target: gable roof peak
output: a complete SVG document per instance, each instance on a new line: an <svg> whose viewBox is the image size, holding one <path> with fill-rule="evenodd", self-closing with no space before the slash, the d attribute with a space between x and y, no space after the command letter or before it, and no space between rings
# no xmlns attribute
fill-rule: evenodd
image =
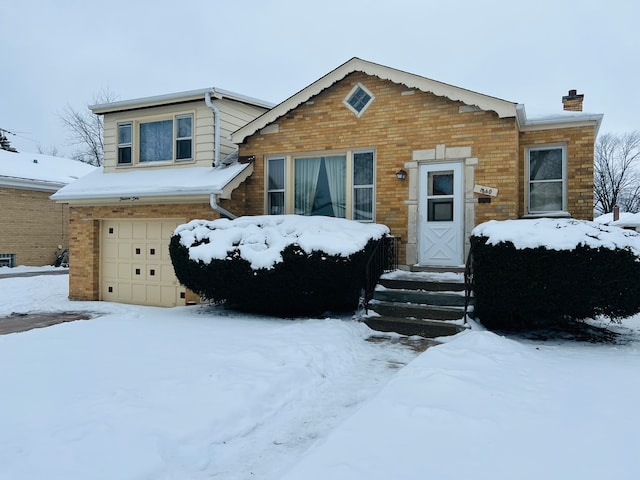
<svg viewBox="0 0 640 480"><path fill-rule="evenodd" d="M484 110L495 111L500 118L516 116L516 103L489 96L417 75L358 58L353 56L352 58L303 89L239 129L231 135L232 141L238 144L242 143L245 139L323 91L352 73L359 72L386 80L425 92L444 97L470 105L475 105Z"/></svg>

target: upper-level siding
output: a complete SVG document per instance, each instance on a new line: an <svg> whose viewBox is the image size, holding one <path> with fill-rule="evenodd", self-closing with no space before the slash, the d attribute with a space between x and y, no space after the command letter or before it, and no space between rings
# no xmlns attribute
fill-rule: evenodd
<svg viewBox="0 0 640 480"><path fill-rule="evenodd" d="M134 168L164 168L176 166L210 166L214 159L214 121L212 109L208 108L203 100L104 114L104 162L105 172L114 171L121 171ZM194 114L194 160L189 162L181 162L168 165L164 161L161 165L147 164L117 167L117 127L118 123L130 121L140 121L144 122L169 116L181 115L182 114ZM227 99L215 99L214 103L220 112L220 157L223 158L235 150L236 146L227 139L228 135L263 113L265 109Z"/></svg>

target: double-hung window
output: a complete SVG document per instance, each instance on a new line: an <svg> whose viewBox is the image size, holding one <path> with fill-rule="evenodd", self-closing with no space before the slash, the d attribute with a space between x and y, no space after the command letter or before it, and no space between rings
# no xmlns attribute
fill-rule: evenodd
<svg viewBox="0 0 640 480"><path fill-rule="evenodd" d="M539 215L566 212L566 146L545 146L543 147L532 147L527 149L526 161L527 173L527 206L528 214Z"/></svg>
<svg viewBox="0 0 640 480"><path fill-rule="evenodd" d="M118 165L130 165L132 162L132 122L118 123L118 156L117 161Z"/></svg>
<svg viewBox="0 0 640 480"><path fill-rule="evenodd" d="M374 150L360 151L332 152L328 154L272 157L267 159L267 187L266 210L268 214L294 213L300 215L320 215L364 221L374 221L374 193L375 159Z"/></svg>
<svg viewBox="0 0 640 480"><path fill-rule="evenodd" d="M146 164L156 162L179 161L185 161L193 159L193 114L185 114L151 121L122 122L118 124L118 150L117 165Z"/></svg>

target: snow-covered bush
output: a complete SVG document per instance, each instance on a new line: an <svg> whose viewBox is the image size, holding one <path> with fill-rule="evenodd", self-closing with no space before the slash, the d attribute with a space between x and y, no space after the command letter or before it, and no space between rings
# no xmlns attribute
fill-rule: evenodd
<svg viewBox="0 0 640 480"><path fill-rule="evenodd" d="M320 313L329 310L352 310L356 308L364 277L365 265L376 242L390 231L386 226L326 217L308 217L292 215L243 217L233 220L222 219L213 221L195 220L176 228L170 244L170 253L176 275L182 284L206 298L242 310L289 316Z"/></svg>
<svg viewBox="0 0 640 480"><path fill-rule="evenodd" d="M471 245L476 317L489 328L512 329L535 327L570 318L575 319L593 318L599 315L621 318L640 312L640 233L586 221L541 218L525 220L491 221L477 226L472 232Z"/></svg>

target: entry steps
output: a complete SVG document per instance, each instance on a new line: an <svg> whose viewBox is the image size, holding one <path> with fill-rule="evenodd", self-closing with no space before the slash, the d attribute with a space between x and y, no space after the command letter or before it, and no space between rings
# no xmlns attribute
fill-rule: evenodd
<svg viewBox="0 0 640 480"><path fill-rule="evenodd" d="M419 271L410 271L398 270L382 275L367 306L367 312L362 320L373 330L388 332L392 331L407 335L417 335L430 338L453 335L466 329L465 314L465 290L464 267L448 267L446 268L424 268ZM466 311L473 309L471 304Z"/></svg>

